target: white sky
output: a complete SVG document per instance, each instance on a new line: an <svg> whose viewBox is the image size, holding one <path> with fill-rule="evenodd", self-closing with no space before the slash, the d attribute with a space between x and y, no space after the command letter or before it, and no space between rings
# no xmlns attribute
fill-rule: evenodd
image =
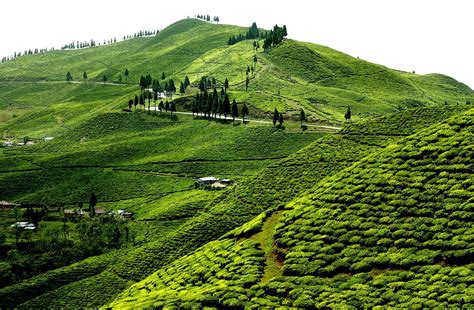
<svg viewBox="0 0 474 310"><path fill-rule="evenodd" d="M220 0L182 0L174 1L152 0L127 1L121 0L2 0L0 7L0 57L12 55L14 51L23 51L29 48L57 47L68 42L94 39L98 42L114 37L122 38L124 34L130 34L143 29L161 29L178 20L197 14L219 15L221 23L249 26L255 20L260 28L271 28L275 23L288 25L289 38L322 44L363 59L393 68L420 73L444 73L474 88L473 27L474 0L315 0L267 1L245 0L230 1Z"/></svg>

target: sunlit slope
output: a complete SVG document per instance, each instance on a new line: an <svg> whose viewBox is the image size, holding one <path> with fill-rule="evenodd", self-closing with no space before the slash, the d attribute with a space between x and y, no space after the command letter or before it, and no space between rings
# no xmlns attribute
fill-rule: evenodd
<svg viewBox="0 0 474 310"><path fill-rule="evenodd" d="M289 40L265 52L262 48L255 52L251 40L245 40L231 46L227 45L228 36L246 32L244 27L211 24L195 19L185 19L170 25L154 37L132 39L117 43L87 49L67 51L55 51L42 54L25 56L0 64L0 81L10 88L19 87L13 82L36 81L65 81L66 72L71 72L75 81L82 81L83 71L87 72L90 80L100 82L105 74L110 82L118 81L120 75L125 83L124 72L126 68L131 72L128 82L136 85L141 75L151 74L155 78L160 78L163 71L167 78L174 78L177 87L187 74L193 83L197 83L202 76L214 76L221 85L227 77L230 82L230 96L255 108L253 115L264 115L259 112L271 112L276 107L288 117L296 118L300 108L306 109L310 121L341 121L348 106L352 107L354 118L365 117L411 107L448 103L464 103L473 98L473 92L469 87L446 76L435 74L425 76L401 72L362 60L320 45ZM250 72L248 91L245 86L247 67L254 67L254 71ZM118 99L120 91L116 87L117 95L109 95ZM0 93L0 97L10 98ZM257 62L253 61L256 52Z"/></svg>
<svg viewBox="0 0 474 310"><path fill-rule="evenodd" d="M474 109L418 132L364 158L352 166L326 179L286 206L287 212L267 211L239 229L160 270L122 293L110 306L120 308L138 305L142 307L210 307L214 308L279 306L300 307L369 307L380 306L411 307L460 306L473 303L473 219L472 200L474 189L472 171ZM273 242L266 239L273 237Z"/></svg>

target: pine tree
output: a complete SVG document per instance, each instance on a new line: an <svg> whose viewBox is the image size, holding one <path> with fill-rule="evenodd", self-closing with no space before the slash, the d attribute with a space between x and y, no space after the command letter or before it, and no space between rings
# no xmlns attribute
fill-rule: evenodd
<svg viewBox="0 0 474 310"><path fill-rule="evenodd" d="M187 75L186 77L185 75L184 86L185 90L189 85L190 87L190 81Z"/></svg>
<svg viewBox="0 0 474 310"><path fill-rule="evenodd" d="M104 86L107 81L107 79L106 75L103 75L102 82L103 80Z"/></svg>
<svg viewBox="0 0 474 310"><path fill-rule="evenodd" d="M126 78L126 82L128 82L129 72L129 70L127 69L125 69L124 75Z"/></svg>
<svg viewBox="0 0 474 310"><path fill-rule="evenodd" d="M164 72L162 72L162 74L161 79L164 80L165 80L166 76Z"/></svg>
<svg viewBox="0 0 474 310"><path fill-rule="evenodd" d="M171 101L170 108L171 114L176 111L177 111L176 109L176 105L174 101L172 103Z"/></svg>
<svg viewBox="0 0 474 310"><path fill-rule="evenodd" d="M279 122L279 126L281 129L284 121L282 113L279 113L278 122Z"/></svg>
<svg viewBox="0 0 474 310"><path fill-rule="evenodd" d="M164 107L163 101L160 101L159 105L158 106L160 113L161 113Z"/></svg>
<svg viewBox="0 0 474 310"><path fill-rule="evenodd" d="M84 82L87 78L87 74L84 70L83 77Z"/></svg>
<svg viewBox="0 0 474 310"><path fill-rule="evenodd" d="M347 110L344 117L345 117L345 120L348 121L351 119L351 111L350 107L347 107Z"/></svg>
<svg viewBox="0 0 474 310"><path fill-rule="evenodd" d="M133 105L133 99L130 99L128 103L129 109L130 111Z"/></svg>
<svg viewBox="0 0 474 310"><path fill-rule="evenodd" d="M139 102L140 105L143 105L143 111L145 108L145 101L143 95L140 95Z"/></svg>
<svg viewBox="0 0 474 310"><path fill-rule="evenodd" d="M248 91L249 79L248 75L246 78L246 91Z"/></svg>
<svg viewBox="0 0 474 310"><path fill-rule="evenodd" d="M94 192L92 192L89 202L89 208L90 216L93 217L95 216L95 207L97 203L97 198Z"/></svg>
<svg viewBox="0 0 474 310"><path fill-rule="evenodd" d="M180 82L180 93L183 94L185 93L185 87L183 82Z"/></svg>
<svg viewBox="0 0 474 310"><path fill-rule="evenodd" d="M273 116L273 126L275 127L277 122L279 118L279 113L277 109L275 108Z"/></svg>
<svg viewBox="0 0 474 310"><path fill-rule="evenodd" d="M66 81L68 81L68 82L73 80L72 74L68 71L66 75Z"/></svg>
<svg viewBox="0 0 474 310"><path fill-rule="evenodd" d="M302 109L300 111L300 115L299 117L301 124L302 127L304 121L306 120L306 116L304 110Z"/></svg>
<svg viewBox="0 0 474 310"><path fill-rule="evenodd" d="M229 87L229 82L227 78L226 77L224 84L224 85L225 90L226 92Z"/></svg>
<svg viewBox="0 0 474 310"><path fill-rule="evenodd" d="M227 115L230 114L231 110L230 101L228 96L227 93L226 93L224 97L223 108L223 113L226 120Z"/></svg>
<svg viewBox="0 0 474 310"><path fill-rule="evenodd" d="M245 118L248 114L249 116L249 110L245 102L242 107L242 113L243 123L245 120Z"/></svg>
<svg viewBox="0 0 474 310"><path fill-rule="evenodd" d="M235 122L235 118L238 117L238 108L237 103L235 99L233 99L232 106L232 114L234 124Z"/></svg>
<svg viewBox="0 0 474 310"><path fill-rule="evenodd" d="M137 107L137 106L139 102L139 100L137 96L138 95L135 95L134 102L135 112Z"/></svg>

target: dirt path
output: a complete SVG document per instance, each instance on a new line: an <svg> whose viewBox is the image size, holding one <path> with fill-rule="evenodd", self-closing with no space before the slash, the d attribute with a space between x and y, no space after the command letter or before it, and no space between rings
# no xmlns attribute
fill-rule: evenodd
<svg viewBox="0 0 474 310"><path fill-rule="evenodd" d="M339 127L322 125L306 124L305 125L305 126L315 128L334 130L338 131L339 130L343 128ZM247 118L246 117L245 122L252 122L256 123L273 124L271 121L267 121L254 119ZM191 112L173 112L173 114L184 115L191 115L192 117L193 113ZM232 120L232 117L228 117L226 118L223 116L216 115L217 120L218 119L225 120ZM243 122L243 118L237 118L234 120L238 121ZM152 111L156 111L154 107L150 107L151 112ZM165 112L168 113L170 112Z"/></svg>

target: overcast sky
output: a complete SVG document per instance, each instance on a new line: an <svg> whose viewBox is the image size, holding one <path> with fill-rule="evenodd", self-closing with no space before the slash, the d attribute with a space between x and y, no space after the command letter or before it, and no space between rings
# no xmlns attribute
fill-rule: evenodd
<svg viewBox="0 0 474 310"><path fill-rule="evenodd" d="M196 0L161 1L157 0L124 1L120 0L2 0L0 8L0 57L12 55L14 51L23 51L29 48L57 47L68 42L94 39L99 42L112 37L122 38L124 34L130 34L142 29L161 29L178 20L197 14L218 15L222 23L249 26L254 20L261 28L270 28L275 24L287 24L289 38L322 44L363 59L397 69L422 73L445 73L474 88L474 53L473 20L474 0L311 0L271 1L241 0L234 1Z"/></svg>

